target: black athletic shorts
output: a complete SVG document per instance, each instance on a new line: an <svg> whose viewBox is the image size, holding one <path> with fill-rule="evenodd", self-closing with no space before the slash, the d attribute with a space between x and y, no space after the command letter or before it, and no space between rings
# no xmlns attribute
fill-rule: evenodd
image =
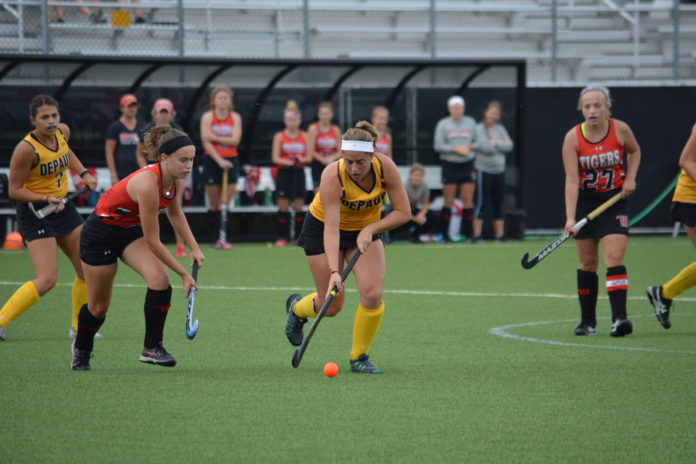
<svg viewBox="0 0 696 464"><path fill-rule="evenodd" d="M276 185L276 197L280 198L291 199L305 198L306 194L306 184L304 168L279 168L277 172Z"/></svg>
<svg viewBox="0 0 696 464"><path fill-rule="evenodd" d="M441 179L443 185L450 184L455 184L474 183L476 180L476 173L473 160L462 163L455 163L443 160L441 162L442 171L441 169Z"/></svg>
<svg viewBox="0 0 696 464"><path fill-rule="evenodd" d="M607 210L585 225L574 238L578 239L599 238L612 234L617 234L628 235L628 200L622 199ZM576 221L580 220L603 203L621 190L616 190L608 192L590 192L580 190L576 210Z"/></svg>
<svg viewBox="0 0 696 464"><path fill-rule="evenodd" d="M323 241L324 223L316 218L311 213L307 213L305 217L302 230L298 240L298 246L303 248L307 256L319 255L325 253ZM349 231L339 230L339 250L349 250L357 247L357 237L361 231ZM382 240L382 233L373 235L373 241Z"/></svg>
<svg viewBox="0 0 696 464"><path fill-rule="evenodd" d="M205 155L203 162L203 181L204 185L222 185L222 180L223 170L215 160L210 155ZM233 164L233 167L228 170L228 185L237 183L240 170L239 161L239 157L232 158L225 158Z"/></svg>
<svg viewBox="0 0 696 464"><path fill-rule="evenodd" d="M692 227L696 227L696 203L673 202L671 206L671 217L673 222L679 222L686 226Z"/></svg>
<svg viewBox="0 0 696 464"><path fill-rule="evenodd" d="M90 265L97 266L114 264L129 244L143 236L143 232L140 225L127 228L102 223L93 212L86 220L81 232L80 241L80 256L81 260Z"/></svg>
<svg viewBox="0 0 696 464"><path fill-rule="evenodd" d="M318 161L314 160L311 165L311 170L313 185L315 189L319 187L321 179L321 176L326 165Z"/></svg>
<svg viewBox="0 0 696 464"><path fill-rule="evenodd" d="M68 234L78 227L83 224L83 220L73 203L68 201L61 212L51 214L42 219L37 218L34 213L30 210L28 203L20 202L17 205L16 210L18 230L26 242L38 239L53 237L61 237ZM36 211L49 204L48 203L32 203Z"/></svg>

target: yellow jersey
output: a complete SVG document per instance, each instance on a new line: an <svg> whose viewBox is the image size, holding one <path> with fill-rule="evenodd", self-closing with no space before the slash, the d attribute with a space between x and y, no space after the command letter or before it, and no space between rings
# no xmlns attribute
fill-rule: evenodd
<svg viewBox="0 0 696 464"><path fill-rule="evenodd" d="M57 147L56 151L44 145L31 132L23 139L33 147L35 154L35 162L30 170L29 175L24 185L25 188L41 195L49 195L61 199L67 195L68 191L68 176L66 172L68 169L71 153L67 141L59 128L55 135L57 143Z"/></svg>
<svg viewBox="0 0 696 464"><path fill-rule="evenodd" d="M346 171L343 158L339 159L337 165L339 181L341 185L340 214L340 220L339 229L346 231L360 231L366 226L379 220L381 216L381 210L386 192L381 162L376 154L371 160L371 172L374 178L374 185L370 191L366 191L355 182ZM309 207L310 213L316 218L323 222L325 221L324 212L319 193L317 193Z"/></svg>
<svg viewBox="0 0 696 464"><path fill-rule="evenodd" d="M676 187L674 192L672 202L690 203L696 203L696 183L683 168L680 173Z"/></svg>

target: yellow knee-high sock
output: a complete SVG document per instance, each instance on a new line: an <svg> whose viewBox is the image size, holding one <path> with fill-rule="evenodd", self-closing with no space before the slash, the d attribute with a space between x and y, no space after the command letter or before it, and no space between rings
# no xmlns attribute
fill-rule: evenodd
<svg viewBox="0 0 696 464"><path fill-rule="evenodd" d="M39 300L40 296L36 287L32 281L28 281L19 288L7 301L0 311L0 327L7 328L10 323Z"/></svg>
<svg viewBox="0 0 696 464"><path fill-rule="evenodd" d="M318 294L315 292L305 296L300 300L293 306L293 310L294 314L300 318L304 319L316 316L316 311L314 307L314 299Z"/></svg>
<svg viewBox="0 0 696 464"><path fill-rule="evenodd" d="M663 297L671 300L693 286L696 286L696 262L694 262L684 268L673 278L662 287L662 295Z"/></svg>
<svg viewBox="0 0 696 464"><path fill-rule="evenodd" d="M365 308L362 304L359 305L355 315L352 346L350 360L357 360L361 354L367 354L372 343L378 331L382 318L385 306L383 300L379 307L374 309Z"/></svg>
<svg viewBox="0 0 696 464"><path fill-rule="evenodd" d="M85 281L77 276L74 281L71 294L72 300L72 317L71 324L72 330L76 332L78 329L78 316L81 308L88 302L86 285Z"/></svg>

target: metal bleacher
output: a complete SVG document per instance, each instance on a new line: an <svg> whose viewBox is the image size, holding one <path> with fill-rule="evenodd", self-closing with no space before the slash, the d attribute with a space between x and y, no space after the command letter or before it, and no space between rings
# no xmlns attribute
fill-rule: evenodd
<svg viewBox="0 0 696 464"><path fill-rule="evenodd" d="M293 58L497 58L525 58L528 63L528 85L566 84L575 85L592 80L626 83L678 80L682 83L696 80L696 68L693 64L696 45L696 4L681 3L676 18L672 0L504 0L500 1L418 0L180 0L142 0L138 6L143 10L147 23L116 27L111 24L90 24L69 1L54 1L47 5L65 7L65 22L43 24L42 0L0 0L0 53L42 53L96 55L147 55L188 57ZM111 1L97 4L107 13L124 5Z"/></svg>

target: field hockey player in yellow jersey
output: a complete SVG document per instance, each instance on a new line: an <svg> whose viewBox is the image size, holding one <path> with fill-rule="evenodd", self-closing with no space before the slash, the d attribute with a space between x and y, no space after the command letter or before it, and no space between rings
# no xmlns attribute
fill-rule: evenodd
<svg viewBox="0 0 696 464"><path fill-rule="evenodd" d="M410 205L397 167L389 157L376 151L377 131L367 121L361 121L343 135L341 144L342 158L327 165L322 174L318 193L311 204L300 235L298 245L304 248L317 291L303 297L298 294L290 295L286 303L285 335L293 346L302 344L304 323L320 309L332 288L337 287L339 291L326 312L326 316L335 316L342 308L344 297L341 275L344 263L358 250L363 253L353 269L360 297L360 302L355 316L352 347L350 355L350 368L353 372L373 374L381 373L380 369L369 361L368 351L377 333L385 307L382 296L385 273L385 254L381 233L405 223L410 219ZM392 200L393 209L385 218L380 218L382 203L387 192Z"/></svg>
<svg viewBox="0 0 696 464"><path fill-rule="evenodd" d="M71 130L64 124L60 123L59 104L53 97L38 94L30 102L29 109L31 122L34 128L16 147L11 157L9 195L17 204L17 222L19 231L25 241L36 277L25 283L11 295L0 311L0 341L6 340L8 325L55 286L58 273L58 261L57 250L59 246L70 260L77 274L73 284L72 294L73 317L71 335L77 330L77 314L81 306L87 302L87 295L83 272L79 256L79 238L83 220L71 202L60 202L68 193L69 169L78 172L90 189L94 189L98 182L84 167L67 145ZM30 208L38 210L50 203L58 204L56 211L42 219L37 218Z"/></svg>
<svg viewBox="0 0 696 464"><path fill-rule="evenodd" d="M689 138L680 156L679 165L682 169L674 193L672 203L672 220L682 223L692 244L696 248L696 124L694 124ZM651 286L646 289L649 301L653 307L657 319L666 330L672 326L669 317L673 299L688 289L696 285L696 261L682 269L682 270L668 282L660 286Z"/></svg>

